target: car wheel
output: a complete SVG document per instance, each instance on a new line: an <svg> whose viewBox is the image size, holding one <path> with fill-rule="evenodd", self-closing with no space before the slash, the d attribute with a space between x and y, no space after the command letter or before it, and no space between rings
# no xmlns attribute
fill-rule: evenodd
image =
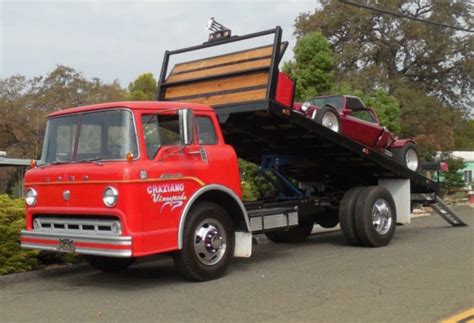
<svg viewBox="0 0 474 323"><path fill-rule="evenodd" d="M317 111L316 116L315 114L314 120L318 123L334 131L339 133L341 130L341 124L339 115L336 109L333 107L329 105L325 105Z"/></svg>
<svg viewBox="0 0 474 323"><path fill-rule="evenodd" d="M203 202L192 209L185 223L183 249L174 255L174 260L176 267L183 275L187 279L195 281L206 281L216 279L222 276L226 271L233 256L235 243L235 236L233 224L225 210L216 204L208 202Z"/></svg>
<svg viewBox="0 0 474 323"><path fill-rule="evenodd" d="M363 188L364 187L353 187L346 192L343 197L340 204L339 213L339 220L342 233L345 238L350 245L356 246L360 246L361 242L357 234L355 224L355 208L359 195Z"/></svg>
<svg viewBox="0 0 474 323"><path fill-rule="evenodd" d="M135 258L120 258L112 257L96 256L88 255L84 256L86 261L94 268L101 271L106 272L115 272L122 271L128 268L128 267L135 262Z"/></svg>
<svg viewBox="0 0 474 323"><path fill-rule="evenodd" d="M362 189L357 199L355 210L355 226L357 235L363 246L378 247L387 245L393 237L396 226L396 210L394 201L392 196L386 188L378 186L370 186Z"/></svg>
<svg viewBox="0 0 474 323"><path fill-rule="evenodd" d="M406 144L401 148L395 149L393 156L394 160L401 164L405 166L409 169L413 171L418 171L420 166L418 150L416 144L410 142Z"/></svg>
<svg viewBox="0 0 474 323"><path fill-rule="evenodd" d="M299 226L287 230L277 231L265 232L266 237L270 240L277 243L299 243L305 241L311 234L314 224L313 222L309 222L300 223Z"/></svg>

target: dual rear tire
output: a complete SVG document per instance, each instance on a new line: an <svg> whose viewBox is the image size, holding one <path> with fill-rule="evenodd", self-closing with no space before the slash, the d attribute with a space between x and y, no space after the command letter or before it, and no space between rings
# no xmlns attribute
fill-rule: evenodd
<svg viewBox="0 0 474 323"><path fill-rule="evenodd" d="M374 247L381 247L386 245L392 240L395 230L397 221L395 204L392 196L386 188L378 186L371 186L369 187L355 187L346 192L341 202L339 214L339 219L342 232L347 241L350 245Z"/></svg>

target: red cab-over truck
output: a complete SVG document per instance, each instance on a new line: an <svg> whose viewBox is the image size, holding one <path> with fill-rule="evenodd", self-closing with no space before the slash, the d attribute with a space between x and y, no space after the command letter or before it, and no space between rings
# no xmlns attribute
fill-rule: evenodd
<svg viewBox="0 0 474 323"><path fill-rule="evenodd" d="M178 270L187 278L200 281L218 278L224 274L233 257L250 257L252 248L252 235L262 233L275 242L301 242L309 236L315 223L325 227L334 227L339 223L348 244L376 247L387 245L395 234L396 222L409 222L411 198L416 192L424 201L443 208L444 218L453 225L464 225L438 198L436 183L381 154L324 127L293 110L294 82L277 69L287 43L281 41L281 28L212 42L188 48L165 52L156 101L146 102L117 102L67 109L49 114L41 159L26 174L26 229L21 232L21 245L26 248L82 254L91 265L103 271L125 270L136 258L163 253L172 254ZM261 173L275 188L273 193L257 201L243 202L238 157L260 165ZM274 41L269 45L178 63L168 72L170 56L266 36Z"/></svg>

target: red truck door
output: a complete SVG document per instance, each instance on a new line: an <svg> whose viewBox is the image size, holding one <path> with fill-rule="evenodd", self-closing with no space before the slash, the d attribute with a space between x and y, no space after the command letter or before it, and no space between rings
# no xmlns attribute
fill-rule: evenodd
<svg viewBox="0 0 474 323"><path fill-rule="evenodd" d="M143 246L144 251L170 250L177 247L177 232L183 209L193 194L206 183L206 179L201 175L209 173L207 163L196 140L194 144L183 146L181 142L181 135L179 125L179 116L175 113L146 113L141 116L142 128L146 156L148 161L144 164L141 172L146 181L141 186L138 193L140 197L142 210Z"/></svg>

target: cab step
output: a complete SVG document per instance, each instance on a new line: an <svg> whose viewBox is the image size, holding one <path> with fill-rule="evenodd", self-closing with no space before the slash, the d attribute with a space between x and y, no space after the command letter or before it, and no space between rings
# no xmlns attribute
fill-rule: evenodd
<svg viewBox="0 0 474 323"><path fill-rule="evenodd" d="M252 233L257 233L283 228L289 228L298 225L298 211L297 207L278 207L276 208L272 208L258 209L252 210L248 212L250 223Z"/></svg>

